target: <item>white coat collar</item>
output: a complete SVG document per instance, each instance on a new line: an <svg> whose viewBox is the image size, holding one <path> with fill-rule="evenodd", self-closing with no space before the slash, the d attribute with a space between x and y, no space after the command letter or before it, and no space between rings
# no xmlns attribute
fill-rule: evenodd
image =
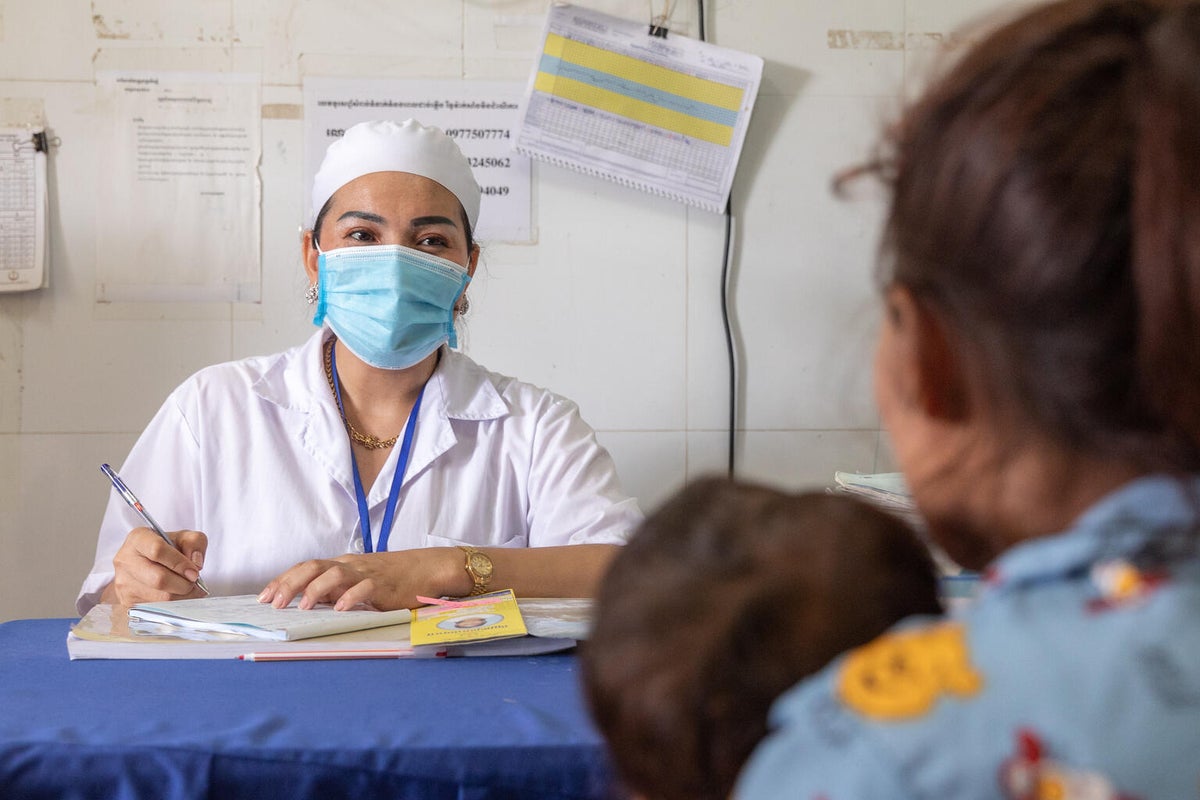
<svg viewBox="0 0 1200 800"><path fill-rule="evenodd" d="M281 353L268 365L252 388L257 395L284 408L308 415L299 432L306 449L352 497L354 492L350 447L324 371L322 345L331 332L324 327L302 345ZM490 373L465 355L443 347L439 364L426 386L409 466L404 481L406 485L458 441L450 420L479 421L502 418L509 413L508 405L498 392ZM373 506L387 497L384 486L388 478L368 490L368 502ZM394 469L397 447L392 452L380 475L389 477Z"/></svg>
<svg viewBox="0 0 1200 800"><path fill-rule="evenodd" d="M443 346L441 350L441 359L427 386L426 393L433 387L441 393L441 405L447 418L475 421L500 418L508 414L508 405L497 391L489 372L465 355Z"/></svg>
<svg viewBox="0 0 1200 800"><path fill-rule="evenodd" d="M445 418L476 421L499 418L507 415L509 408L496 389L489 372L467 356L442 346L440 361L426 388L425 407L436 405ZM332 396L328 389L322 358L322 344L331 333L326 327L311 336L304 344L278 354L251 388L259 396L284 408L310 413L318 407L332 404Z"/></svg>

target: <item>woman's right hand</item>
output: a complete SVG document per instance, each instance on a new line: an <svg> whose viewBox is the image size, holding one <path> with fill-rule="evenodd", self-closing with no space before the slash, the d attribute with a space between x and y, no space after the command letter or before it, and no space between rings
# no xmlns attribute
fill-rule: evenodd
<svg viewBox="0 0 1200 800"><path fill-rule="evenodd" d="M196 585L207 547L207 535L197 531L167 532L177 546L170 546L150 528L140 527L131 531L113 558L114 578L102 592L101 601L126 606L141 602L153 602L206 596Z"/></svg>

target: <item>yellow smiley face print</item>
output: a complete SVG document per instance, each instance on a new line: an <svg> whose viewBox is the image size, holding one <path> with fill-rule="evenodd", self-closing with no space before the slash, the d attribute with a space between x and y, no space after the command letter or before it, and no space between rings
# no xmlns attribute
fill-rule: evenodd
<svg viewBox="0 0 1200 800"><path fill-rule="evenodd" d="M849 654L841 669L838 684L838 694L845 705L866 716L881 719L902 719L927 714L942 693L968 698L980 691L984 681L971 665L961 624L943 623L935 626L885 635Z"/></svg>

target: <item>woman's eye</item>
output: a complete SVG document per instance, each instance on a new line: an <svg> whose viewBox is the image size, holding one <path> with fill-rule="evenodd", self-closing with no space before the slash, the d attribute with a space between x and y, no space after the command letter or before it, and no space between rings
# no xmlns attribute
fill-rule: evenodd
<svg viewBox="0 0 1200 800"><path fill-rule="evenodd" d="M436 235L429 235L419 239L418 245L426 247L447 247L448 243L444 236Z"/></svg>
<svg viewBox="0 0 1200 800"><path fill-rule="evenodd" d="M353 230L347 234L347 238L359 242L369 242L374 240L374 237L372 233L368 231L359 229L360 230Z"/></svg>

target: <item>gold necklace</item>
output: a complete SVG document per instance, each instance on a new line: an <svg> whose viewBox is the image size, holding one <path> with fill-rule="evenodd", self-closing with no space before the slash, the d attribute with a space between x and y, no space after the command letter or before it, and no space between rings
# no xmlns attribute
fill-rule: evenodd
<svg viewBox="0 0 1200 800"><path fill-rule="evenodd" d="M372 435L359 432L348 419L338 399L333 376L332 361L332 351L335 339L330 338L327 343L324 354L324 367L329 387L334 396L335 403L338 405L341 418L353 442L371 450L385 449L393 447L399 438L399 434L385 440Z"/></svg>

